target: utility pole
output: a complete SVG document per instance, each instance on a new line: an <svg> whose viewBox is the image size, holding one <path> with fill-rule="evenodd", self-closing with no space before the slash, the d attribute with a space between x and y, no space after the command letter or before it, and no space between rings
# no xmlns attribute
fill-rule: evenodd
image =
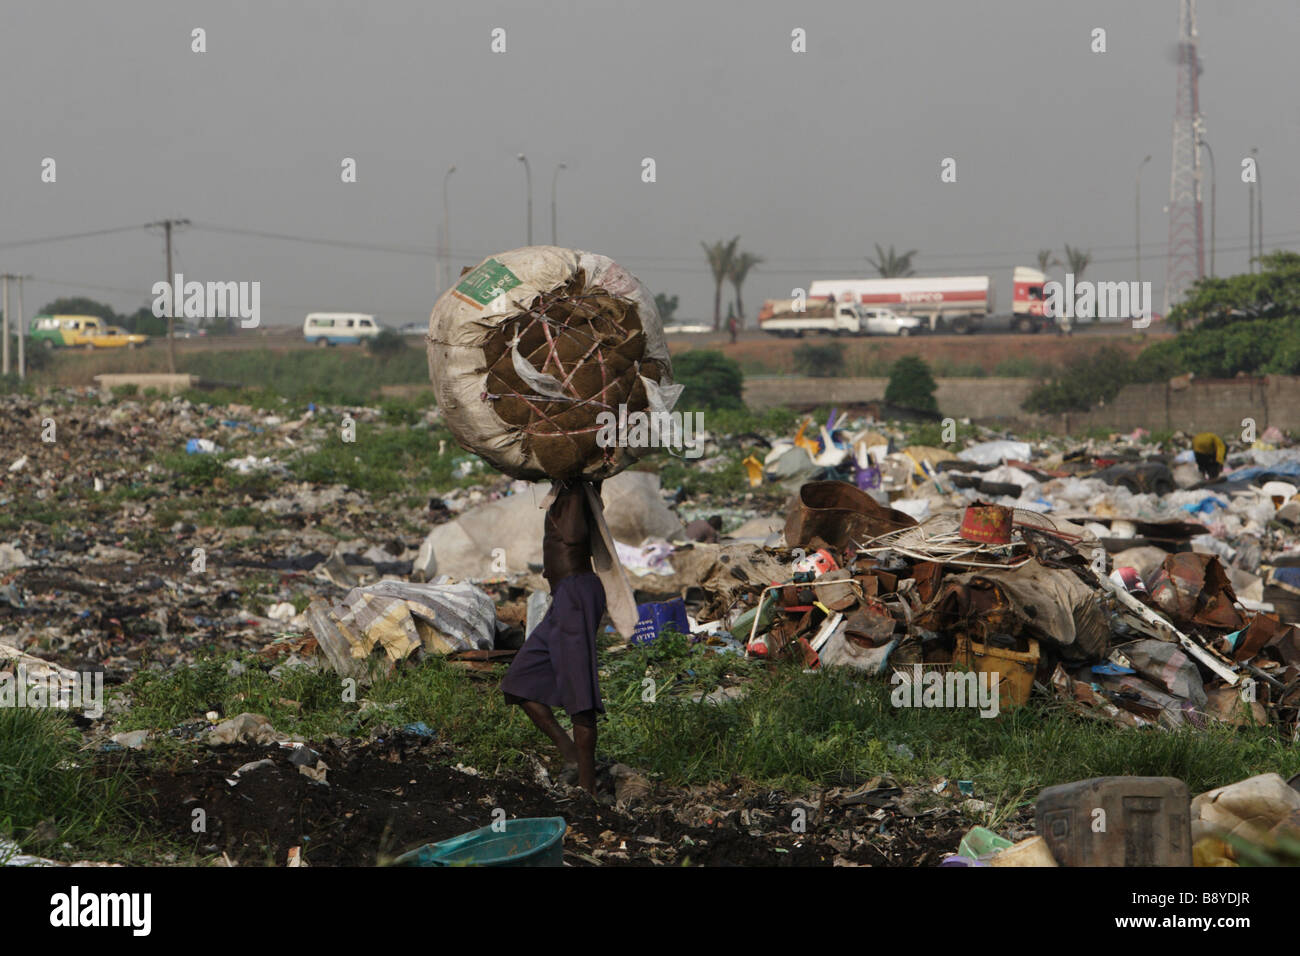
<svg viewBox="0 0 1300 956"><path fill-rule="evenodd" d="M1215 234L1217 178L1215 168L1213 152L1208 142L1201 138L1200 144L1206 151L1210 161L1211 193L1210 242L1210 277L1216 276L1215 265L1215 249L1216 245Z"/></svg>
<svg viewBox="0 0 1300 956"><path fill-rule="evenodd" d="M25 356L25 340L27 336L27 325L25 317L23 302L23 279L30 276L18 275L17 280L17 329L18 333L17 356L18 373L20 381L25 380L26 369Z"/></svg>
<svg viewBox="0 0 1300 956"><path fill-rule="evenodd" d="M1257 157L1255 170L1256 178L1256 202L1257 254L1262 258L1263 252L1262 203L1262 179ZM1257 149L1252 147L1252 155L1257 155ZM1261 261L1260 269L1262 273L1263 265Z"/></svg>
<svg viewBox="0 0 1300 956"><path fill-rule="evenodd" d="M1135 179L1135 222L1136 278L1140 285L1141 279L1141 257L1140 226L1141 220L1140 187L1142 169L1153 158L1149 154L1140 162Z"/></svg>
<svg viewBox="0 0 1300 956"><path fill-rule="evenodd" d="M441 295L451 284L451 275L452 267L450 258L448 195L448 180L451 174L456 171L456 166L451 164L444 175L443 184L443 214L442 247L439 265L439 283L438 294Z"/></svg>
<svg viewBox="0 0 1300 956"><path fill-rule="evenodd" d="M2 352L2 365L0 365L0 374L8 376L10 369L10 314L8 304L8 285L11 274L5 273L0 279L3 283L3 288L0 305L3 309L2 333L3 337Z"/></svg>
<svg viewBox="0 0 1300 956"><path fill-rule="evenodd" d="M525 154L521 152L517 155L517 159L523 163L525 168L527 185L527 245L530 246L533 244L532 236L533 232L532 226L533 222L533 217L532 212L533 204L531 180L531 172L528 160Z"/></svg>
<svg viewBox="0 0 1300 956"><path fill-rule="evenodd" d="M557 238L556 191L559 172L568 166L562 162L557 165L553 177L551 196L551 221L552 245L558 245Z"/></svg>
<svg viewBox="0 0 1300 956"><path fill-rule="evenodd" d="M167 336L168 340L168 367L171 374L176 372L174 328L177 300L181 294L181 290L174 287L172 267L172 231L174 226L186 226L190 224L190 219L166 219L146 225L151 226L160 226L164 229L166 250L166 281L172 288L172 293L169 297L171 307L168 314Z"/></svg>
<svg viewBox="0 0 1300 956"><path fill-rule="evenodd" d="M1255 245L1255 237L1256 233L1255 226L1255 183L1253 180L1248 187L1248 239L1249 243L1248 262L1248 273L1255 273L1255 260L1257 253ZM1258 179L1258 166L1256 161L1255 175ZM1252 158L1258 150L1252 148Z"/></svg>
<svg viewBox="0 0 1300 956"><path fill-rule="evenodd" d="M8 375L11 370L10 337L12 333L17 335L18 342L17 351L17 369L20 380L25 377L25 324L23 316L22 280L31 276L8 273L0 274L0 283L2 287L0 294L0 306L3 310L3 324L0 333L3 337L3 343L0 347L0 374ZM17 281L17 296L18 310L16 323L11 320L9 306L9 280Z"/></svg>

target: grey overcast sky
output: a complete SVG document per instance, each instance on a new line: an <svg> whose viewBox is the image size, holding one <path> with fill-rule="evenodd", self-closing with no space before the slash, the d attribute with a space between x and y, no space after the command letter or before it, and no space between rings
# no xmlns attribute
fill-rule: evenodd
<svg viewBox="0 0 1300 956"><path fill-rule="evenodd" d="M532 168L534 242L549 242L551 179L558 162L558 242L611 255L656 291L680 296L679 319L709 315L713 288L699 242L740 234L742 247L766 258L745 286L746 310L818 278L868 275L873 242L916 250L919 274L992 274L1000 308L1010 306L1010 268L1066 243L1093 251L1088 279L1134 279L1134 177L1144 154L1154 157L1142 175L1143 274L1162 303L1175 87L1176 0L1015 0L532 2L373 0L364 3L6 0L0 19L0 271L29 273L27 315L56 296L87 295L127 312L149 302L152 283L165 277L161 234L142 229L32 246L21 241L185 217L195 224L176 235L177 267L189 280L260 280L264 324L297 323L310 310L354 309L378 313L388 325L426 319L438 291L435 252L442 223L442 182L449 164L451 254L456 267L525 243L524 151ZM1300 248L1300 4L1292 0L1199 0L1201 110L1218 167L1217 272L1244 270L1248 204L1239 160L1259 147L1266 248ZM220 228L356 243L356 248L234 234ZM957 159L957 183L939 181L942 158ZM357 183L341 182L342 158L357 159ZM1094 27L1107 30L1107 53L1089 51ZM44 157L57 160L57 183L40 182ZM807 53L791 53L791 30L807 31ZM206 29L207 53L190 52L194 27ZM645 156L657 162L657 182L640 180ZM506 31L506 53L491 52L491 32Z"/></svg>

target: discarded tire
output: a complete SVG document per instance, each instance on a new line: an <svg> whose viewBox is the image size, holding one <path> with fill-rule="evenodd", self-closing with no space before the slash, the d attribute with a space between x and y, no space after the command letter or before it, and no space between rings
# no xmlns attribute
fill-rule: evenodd
<svg viewBox="0 0 1300 956"><path fill-rule="evenodd" d="M601 433L600 413L669 412L681 388L672 384L671 367L660 318L651 295L637 279L610 259L587 251L533 245L487 257L440 297L431 314L427 348L431 380L446 424L459 443L508 475L527 480L581 477L596 481L617 474L647 452L649 447L621 447Z"/></svg>

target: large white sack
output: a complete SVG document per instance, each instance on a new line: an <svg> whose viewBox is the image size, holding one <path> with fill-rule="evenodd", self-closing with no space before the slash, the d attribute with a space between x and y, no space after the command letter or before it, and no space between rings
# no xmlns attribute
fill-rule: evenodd
<svg viewBox="0 0 1300 956"><path fill-rule="evenodd" d="M507 474L529 481L575 477L605 479L629 466L649 449L598 445L598 415L604 412L670 411L681 388L672 386L671 366L660 318L650 293L633 275L603 255L551 246L530 246L487 257L439 298L430 317L427 349L431 380L446 424L461 445Z"/></svg>
<svg viewBox="0 0 1300 956"><path fill-rule="evenodd" d="M469 509L452 521L435 527L424 540L412 568L415 574L429 580L439 574L470 580L528 572L530 564L541 566L545 511L541 506L550 487L540 483L525 491ZM602 493L606 521L616 541L637 547L647 538L683 538L685 529L678 518L661 500L658 475L645 472L625 472L604 481ZM497 556L504 557L504 573L501 569Z"/></svg>

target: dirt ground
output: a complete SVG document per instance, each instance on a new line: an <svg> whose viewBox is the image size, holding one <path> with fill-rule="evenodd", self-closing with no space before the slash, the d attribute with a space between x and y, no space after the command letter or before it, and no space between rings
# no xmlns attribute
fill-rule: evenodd
<svg viewBox="0 0 1300 956"><path fill-rule="evenodd" d="M174 833L202 857L226 857L235 865L284 865L291 847L300 846L308 866L374 866L425 843L439 841L491 823L493 810L500 807L509 818L563 816L570 825L565 838L565 862L570 865L934 866L955 847L969 824L955 806L936 806L919 812L910 805L917 795L866 786L855 796L841 788L800 800L778 791L758 790L733 783L678 790L651 784L616 807L598 805L574 790L561 791L521 776L494 777L474 770L457 769L455 756L434 740L398 735L359 743L338 741L314 748L330 768L324 785L302 775L281 746L243 745L177 757L169 767L132 754L157 829ZM238 767L267 758L274 764L244 772L233 786L229 781ZM191 834L195 809L206 813L206 833ZM791 820L806 817L806 833L793 832Z"/></svg>

